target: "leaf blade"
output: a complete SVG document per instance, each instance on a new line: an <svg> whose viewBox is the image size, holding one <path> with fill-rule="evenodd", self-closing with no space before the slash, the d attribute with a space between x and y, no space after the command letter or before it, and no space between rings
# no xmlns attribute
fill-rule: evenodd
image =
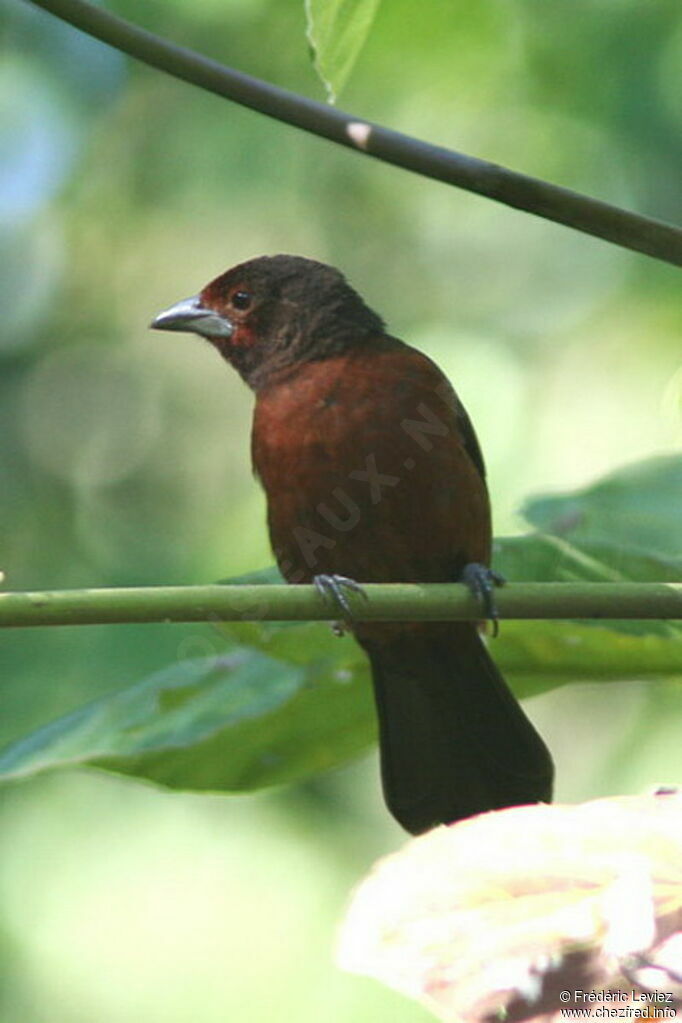
<svg viewBox="0 0 682 1023"><path fill-rule="evenodd" d="M588 541L612 543L616 540L626 547L639 548L643 551L680 558L682 553L682 455L665 455L639 461L619 468L586 487L576 491L532 498L523 507L522 512L531 524L547 533L567 538L573 543Z"/></svg>
<svg viewBox="0 0 682 1023"><path fill-rule="evenodd" d="M197 659L171 666L121 691L107 695L51 723L6 748L0 755L0 779L8 781L67 766L90 766L134 776L171 788L207 791L246 791L309 776L353 757L370 745L374 736L373 716L367 698L369 689L360 678L328 673L321 679L316 676L317 665L308 670L246 648L235 648L223 656ZM347 685L355 688L349 699L344 691Z"/></svg>
<svg viewBox="0 0 682 1023"><path fill-rule="evenodd" d="M312 52L314 66L325 88L329 102L334 103L350 74L368 35L377 12L381 0L305 0L306 34Z"/></svg>

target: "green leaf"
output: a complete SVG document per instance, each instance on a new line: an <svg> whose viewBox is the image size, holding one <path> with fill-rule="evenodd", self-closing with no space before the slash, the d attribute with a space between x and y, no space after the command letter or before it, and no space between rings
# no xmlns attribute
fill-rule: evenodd
<svg viewBox="0 0 682 1023"><path fill-rule="evenodd" d="M538 621L511 621L502 623L499 638L491 642L490 650L514 693L521 698L548 691L567 684L621 681L631 679L661 679L682 682L682 636L679 632L668 634L656 632L640 633L625 628L615 627L616 623L593 623Z"/></svg>
<svg viewBox="0 0 682 1023"><path fill-rule="evenodd" d="M497 538L494 543L493 557L495 566L510 582L533 581L542 582L555 581L574 582L583 581L606 582L622 581L623 577L598 558L563 539L549 534L537 533L522 536Z"/></svg>
<svg viewBox="0 0 682 1023"><path fill-rule="evenodd" d="M645 552L682 558L682 455L672 455L647 459L619 469L590 486L571 493L534 498L522 510L529 522L546 532L568 538L573 544L589 541L640 549Z"/></svg>
<svg viewBox="0 0 682 1023"><path fill-rule="evenodd" d="M376 14L380 0L305 0L307 36L312 52L315 68L327 92L329 102L333 104L348 78L368 34Z"/></svg>
<svg viewBox="0 0 682 1023"><path fill-rule="evenodd" d="M142 778L173 788L200 790L242 791L291 781L318 773L358 754L373 742L375 733L370 691L365 671L345 671L342 656L323 665L313 657L305 668L244 648L234 648L221 657L205 658L176 664L120 692L106 696L54 722L7 748L0 757L0 779L9 780L64 766L87 765Z"/></svg>
<svg viewBox="0 0 682 1023"><path fill-rule="evenodd" d="M682 559L667 557L620 544L614 541L588 540L572 543L561 537L540 533L518 537L500 538L494 542L494 565L509 581L618 582L675 582L682 579ZM604 621L582 623L585 628L606 628L635 635L655 635L682 638L682 624L675 622L650 620L632 621Z"/></svg>

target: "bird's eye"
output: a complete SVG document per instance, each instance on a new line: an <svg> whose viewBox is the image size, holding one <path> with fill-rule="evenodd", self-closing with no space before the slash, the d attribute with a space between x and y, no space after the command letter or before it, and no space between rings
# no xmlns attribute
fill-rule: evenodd
<svg viewBox="0 0 682 1023"><path fill-rule="evenodd" d="M235 309L246 310L251 304L252 298L250 293L243 290L238 290L232 296L231 303Z"/></svg>

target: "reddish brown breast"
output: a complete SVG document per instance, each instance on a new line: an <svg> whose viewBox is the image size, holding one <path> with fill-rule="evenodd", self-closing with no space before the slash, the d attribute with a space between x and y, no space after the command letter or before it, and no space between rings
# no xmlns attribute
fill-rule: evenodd
<svg viewBox="0 0 682 1023"><path fill-rule="evenodd" d="M466 562L490 560L490 514L480 451L467 416L443 374L427 357L397 342L303 364L257 393L252 440L253 465L267 493L270 537L281 571L290 582L308 581L318 573L344 574L363 582L455 580Z"/></svg>

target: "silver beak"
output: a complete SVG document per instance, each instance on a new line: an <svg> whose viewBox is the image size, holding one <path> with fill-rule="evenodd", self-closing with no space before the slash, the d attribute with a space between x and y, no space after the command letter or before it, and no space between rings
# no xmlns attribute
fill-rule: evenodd
<svg viewBox="0 0 682 1023"><path fill-rule="evenodd" d="M209 339L224 338L230 338L234 331L234 324L226 317L220 315L213 310L202 305L200 296L196 295L181 301L158 314L150 324L150 328L160 330L194 332Z"/></svg>

